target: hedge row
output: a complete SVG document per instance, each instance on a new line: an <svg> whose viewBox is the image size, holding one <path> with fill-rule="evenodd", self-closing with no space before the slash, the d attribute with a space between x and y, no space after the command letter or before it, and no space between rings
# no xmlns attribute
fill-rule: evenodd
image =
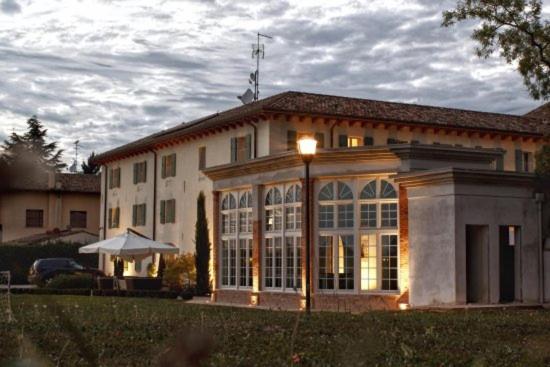
<svg viewBox="0 0 550 367"><path fill-rule="evenodd" d="M74 243L55 242L47 244L32 244L4 245L0 245L0 271L10 270L13 284L28 284L27 277L30 267L35 260L43 258L65 257L72 258L82 265L90 267L97 268L98 264L98 254L79 254L78 250L84 244Z"/></svg>
<svg viewBox="0 0 550 367"><path fill-rule="evenodd" d="M162 298L175 299L179 297L185 300L188 300L193 298L192 292L186 291L182 292L166 291L136 290L128 291L130 290L114 290L82 289L59 289L37 288L15 288L11 290L11 294L25 294L48 295L67 295L90 296L126 297L157 298Z"/></svg>

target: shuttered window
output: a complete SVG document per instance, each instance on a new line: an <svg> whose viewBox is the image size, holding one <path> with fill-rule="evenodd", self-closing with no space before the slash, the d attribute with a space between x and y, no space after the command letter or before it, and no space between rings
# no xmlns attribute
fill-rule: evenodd
<svg viewBox="0 0 550 367"><path fill-rule="evenodd" d="M164 178L171 177L175 177L176 175L176 154L174 153L172 154L163 156L162 158L161 177Z"/></svg>
<svg viewBox="0 0 550 367"><path fill-rule="evenodd" d="M120 168L116 168L114 169L110 169L109 172L109 188L111 189L115 188L119 188L120 186L121 169Z"/></svg>
<svg viewBox="0 0 550 367"><path fill-rule="evenodd" d="M148 162L144 161L142 162L134 163L133 167L134 169L133 176L133 180L134 184L147 182L146 181L147 171L147 163Z"/></svg>
<svg viewBox="0 0 550 367"><path fill-rule="evenodd" d="M318 132L319 133L315 133L315 139L317 142L317 148L321 149L325 147L325 140L324 133Z"/></svg>
<svg viewBox="0 0 550 367"><path fill-rule="evenodd" d="M373 146L374 144L374 138L371 136L364 136L363 141L363 145L366 146Z"/></svg>
<svg viewBox="0 0 550 367"><path fill-rule="evenodd" d="M199 170L202 170L206 168L206 147L202 146L204 147L199 147L198 154L198 166Z"/></svg>
<svg viewBox="0 0 550 367"><path fill-rule="evenodd" d="M240 137L231 138L231 162L242 162L247 160L252 159L252 135L248 133L248 135Z"/></svg>
<svg viewBox="0 0 550 367"><path fill-rule="evenodd" d="M119 226L120 209L121 208L118 207L114 208L110 208L108 214L108 227L111 228L118 228Z"/></svg>
<svg viewBox="0 0 550 367"><path fill-rule="evenodd" d="M161 224L170 223L175 223L175 199L172 199L168 200L161 200L160 205L160 222Z"/></svg>
<svg viewBox="0 0 550 367"><path fill-rule="evenodd" d="M338 147L347 147L348 145L348 136L344 134L340 134L342 135L339 135L338 143Z"/></svg>
<svg viewBox="0 0 550 367"><path fill-rule="evenodd" d="M146 204L137 204L133 206L132 226L144 226L146 223Z"/></svg>
<svg viewBox="0 0 550 367"><path fill-rule="evenodd" d="M288 130L287 133L287 150L296 150L297 148L297 132L294 130Z"/></svg>

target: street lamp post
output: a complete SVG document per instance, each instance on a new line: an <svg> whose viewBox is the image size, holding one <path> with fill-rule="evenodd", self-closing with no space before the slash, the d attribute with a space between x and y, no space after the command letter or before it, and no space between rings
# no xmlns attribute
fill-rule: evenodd
<svg viewBox="0 0 550 367"><path fill-rule="evenodd" d="M317 141L310 137L304 137L298 141L298 150L305 165L305 227L306 235L305 233L306 249L306 280L305 284L306 290L306 312L308 315L311 311L311 253L310 234L311 230L310 207L310 183L309 172L310 164L314 157L316 152Z"/></svg>

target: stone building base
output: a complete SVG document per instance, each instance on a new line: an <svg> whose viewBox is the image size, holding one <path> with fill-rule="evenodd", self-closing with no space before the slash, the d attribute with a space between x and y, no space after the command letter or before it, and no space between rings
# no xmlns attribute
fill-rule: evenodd
<svg viewBox="0 0 550 367"><path fill-rule="evenodd" d="M320 311L365 312L375 310L398 310L400 303L407 302L402 295L357 295L335 294L314 294L312 297L312 309ZM223 290L215 290L211 299L215 302L229 304L259 306L263 308L282 310L298 310L303 309L305 302L305 297L298 293L260 292L255 294L251 291L233 290Z"/></svg>

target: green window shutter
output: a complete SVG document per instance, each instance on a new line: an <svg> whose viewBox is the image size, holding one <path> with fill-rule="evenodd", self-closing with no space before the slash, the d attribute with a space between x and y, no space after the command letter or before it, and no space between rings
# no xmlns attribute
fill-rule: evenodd
<svg viewBox="0 0 550 367"><path fill-rule="evenodd" d="M364 136L363 140L364 146L373 146L374 144L374 138L371 136Z"/></svg>
<svg viewBox="0 0 550 367"><path fill-rule="evenodd" d="M113 228L113 208L110 208L108 212L108 228Z"/></svg>
<svg viewBox="0 0 550 367"><path fill-rule="evenodd" d="M142 214L142 225L146 225L146 204L142 204L142 209L143 207Z"/></svg>
<svg viewBox="0 0 550 367"><path fill-rule="evenodd" d="M167 221L165 219L166 207L166 202L165 200L161 200L160 203L160 223L163 224Z"/></svg>
<svg viewBox="0 0 550 367"><path fill-rule="evenodd" d="M342 135L339 135L339 139L338 142L339 142L338 146L341 147L347 147L348 145L348 136L344 134L340 134Z"/></svg>
<svg viewBox="0 0 550 367"><path fill-rule="evenodd" d="M293 150L297 149L297 132L293 130L288 130L287 133L287 150Z"/></svg>
<svg viewBox="0 0 550 367"><path fill-rule="evenodd" d="M515 162L516 172L520 172L523 171L522 152L520 149L516 149L515 152Z"/></svg>
<svg viewBox="0 0 550 367"><path fill-rule="evenodd" d="M136 226L137 220L137 205L133 205L132 222L132 226Z"/></svg>
<svg viewBox="0 0 550 367"><path fill-rule="evenodd" d="M117 168L116 173L117 180L116 181L116 187L120 187L121 185L121 169L119 168Z"/></svg>
<svg viewBox="0 0 550 367"><path fill-rule="evenodd" d="M167 222L174 223L175 223L175 199L172 199L168 201L168 206L169 208Z"/></svg>
<svg viewBox="0 0 550 367"><path fill-rule="evenodd" d="M176 154L175 153L171 155L171 176L174 177L176 176L176 162L177 162L176 158Z"/></svg>
<svg viewBox="0 0 550 367"><path fill-rule="evenodd" d="M498 156L496 160L496 170L499 171L503 171L504 169L504 160L503 156Z"/></svg>
<svg viewBox="0 0 550 367"><path fill-rule="evenodd" d="M143 164L143 180L142 180L143 182L147 182L147 161L144 161Z"/></svg>
<svg viewBox="0 0 550 367"><path fill-rule="evenodd" d="M236 162L237 160L237 138L233 138L235 137L231 138L231 162Z"/></svg>
<svg viewBox="0 0 550 367"><path fill-rule="evenodd" d="M133 183L136 184L137 184L137 163L134 163L133 168Z"/></svg>
<svg viewBox="0 0 550 367"><path fill-rule="evenodd" d="M387 144L389 145L394 144L398 144L399 141L397 139L393 138L388 138L387 140Z"/></svg>
<svg viewBox="0 0 550 367"><path fill-rule="evenodd" d="M117 207L115 210L115 222L114 226L115 228L119 228L120 211L120 207Z"/></svg>
<svg viewBox="0 0 550 367"><path fill-rule="evenodd" d="M246 155L247 159L252 159L252 136L253 135L249 134L247 135L246 136Z"/></svg>
<svg viewBox="0 0 550 367"><path fill-rule="evenodd" d="M166 164L167 158L166 156L162 156L161 163L161 178L166 178Z"/></svg>
<svg viewBox="0 0 550 367"><path fill-rule="evenodd" d="M109 169L108 175L109 181L109 189L112 189L113 187L113 169Z"/></svg>
<svg viewBox="0 0 550 367"><path fill-rule="evenodd" d="M317 142L317 148L321 149L325 147L324 134L325 133L317 132L319 133L315 133L315 139Z"/></svg>

